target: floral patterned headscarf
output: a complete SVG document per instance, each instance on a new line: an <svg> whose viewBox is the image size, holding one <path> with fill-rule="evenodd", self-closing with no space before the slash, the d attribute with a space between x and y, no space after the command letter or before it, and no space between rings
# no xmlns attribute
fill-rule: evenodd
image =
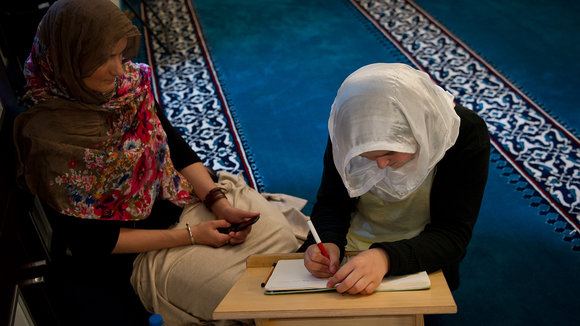
<svg viewBox="0 0 580 326"><path fill-rule="evenodd" d="M155 102L151 89L151 71L147 65L124 62L124 75L117 77L117 86L113 94L102 94L89 89L82 81L106 61L120 38L127 38L127 46L124 52L125 59L135 57L138 47L139 33L119 8L108 0L60 0L53 4L41 22L29 57L25 65L26 93L23 97L23 103L28 109L17 117L15 124L15 140L19 159L18 178L31 191L61 213L82 218L116 220L138 220L147 218L156 199L166 199L180 205L195 201L190 184L173 166L165 133L157 116Z"/></svg>

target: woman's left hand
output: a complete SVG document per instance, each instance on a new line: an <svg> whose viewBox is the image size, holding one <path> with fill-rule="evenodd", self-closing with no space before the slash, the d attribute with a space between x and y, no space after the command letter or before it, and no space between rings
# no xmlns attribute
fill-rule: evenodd
<svg viewBox="0 0 580 326"><path fill-rule="evenodd" d="M380 248L374 248L362 252L352 258L333 275L329 280L327 286L328 288L336 287L337 292L341 293L358 294L371 294L377 288L388 271L389 267L389 259L385 250Z"/></svg>
<svg viewBox="0 0 580 326"><path fill-rule="evenodd" d="M228 201L224 198L215 203L212 207L212 211L216 214L217 218L225 220L233 224L245 222L261 214L257 212L251 212L247 211L231 206ZM251 226L237 232L229 232L230 237L229 244L231 245L235 245L243 243L251 231Z"/></svg>
<svg viewBox="0 0 580 326"><path fill-rule="evenodd" d="M229 243L231 245L237 245L243 243L251 231L252 227L248 225L248 227L240 231L236 232L230 232L229 235L230 236Z"/></svg>
<svg viewBox="0 0 580 326"><path fill-rule="evenodd" d="M245 222L261 214L257 212L251 212L247 211L231 206L227 200L228 199L221 199L212 206L212 211L216 215L218 219L223 219L233 224Z"/></svg>

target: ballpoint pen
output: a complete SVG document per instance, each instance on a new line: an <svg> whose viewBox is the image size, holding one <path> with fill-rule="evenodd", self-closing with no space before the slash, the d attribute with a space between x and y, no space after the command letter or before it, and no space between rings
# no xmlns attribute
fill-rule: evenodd
<svg viewBox="0 0 580 326"><path fill-rule="evenodd" d="M320 249L322 253L325 257L330 259L330 258L323 245L315 228L310 219L307 219L306 221L311 232L315 240L317 245Z"/></svg>

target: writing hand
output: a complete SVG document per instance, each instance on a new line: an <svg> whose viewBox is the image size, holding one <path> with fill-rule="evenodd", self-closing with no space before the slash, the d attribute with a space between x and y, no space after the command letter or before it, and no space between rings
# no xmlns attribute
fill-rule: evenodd
<svg viewBox="0 0 580 326"><path fill-rule="evenodd" d="M388 271L389 267L389 259L385 250L378 248L374 248L362 252L352 258L333 275L329 280L327 284L329 288L335 287L339 293L359 294L371 294L377 288Z"/></svg>
<svg viewBox="0 0 580 326"><path fill-rule="evenodd" d="M323 243L324 247L329 255L330 259L325 257L320 250L320 248L315 244L308 247L305 253L304 260L305 266L314 276L324 278L332 276L338 270L340 254L340 250L338 246L332 243Z"/></svg>

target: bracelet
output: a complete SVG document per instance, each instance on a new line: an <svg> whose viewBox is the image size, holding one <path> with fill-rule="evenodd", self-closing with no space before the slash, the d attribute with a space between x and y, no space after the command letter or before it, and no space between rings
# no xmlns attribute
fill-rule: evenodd
<svg viewBox="0 0 580 326"><path fill-rule="evenodd" d="M193 235L189 226L190 225L186 223L186 228L187 230L191 241L191 245L194 245L195 243Z"/></svg>
<svg viewBox="0 0 580 326"><path fill-rule="evenodd" d="M203 201L204 205L210 210L214 203L220 199L225 198L226 198L224 189L222 188L216 187L212 189L208 192L208 193Z"/></svg>

